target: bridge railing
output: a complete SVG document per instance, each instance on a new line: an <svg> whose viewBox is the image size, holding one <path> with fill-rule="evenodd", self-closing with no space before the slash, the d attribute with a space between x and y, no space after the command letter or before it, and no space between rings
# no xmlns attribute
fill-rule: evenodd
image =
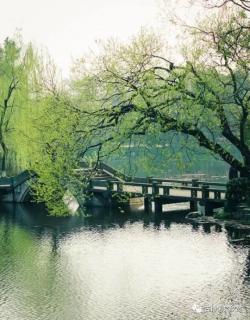
<svg viewBox="0 0 250 320"><path fill-rule="evenodd" d="M35 173L31 171L26 170L20 173L20 174L16 176L11 178L12 179L12 183L13 187L17 187L17 186L22 184L27 181L31 178L35 176Z"/></svg>
<svg viewBox="0 0 250 320"><path fill-rule="evenodd" d="M125 181L129 181L130 179L130 177L129 176L114 168L102 162L100 162L97 168L105 172L109 175L119 180Z"/></svg>
<svg viewBox="0 0 250 320"><path fill-rule="evenodd" d="M112 178L125 182L142 183L155 183L155 182L159 184L169 184L185 186L194 186L192 187L198 186L202 187L204 185L208 185L211 187L220 187L221 189L226 188L226 183L220 182L209 182L204 180L192 179L186 179L160 178L149 176L151 177L134 177L127 175L116 169L102 162L100 162L97 167L97 169L101 170L106 173ZM82 164L82 169L80 170L88 170L88 166L84 161Z"/></svg>
<svg viewBox="0 0 250 320"><path fill-rule="evenodd" d="M199 200L203 199L212 200L217 200L224 201L225 197L226 191L218 188L212 188L208 185L198 185L194 186L165 184L157 183L156 181L144 183L145 182L125 182L114 180L99 180L91 179L91 190L96 192L100 192L107 191L119 193L130 193L143 196L164 197L185 199L186 200L191 199L195 199Z"/></svg>
<svg viewBox="0 0 250 320"><path fill-rule="evenodd" d="M0 185L0 189L12 190L13 189L27 181L31 178L35 176L35 173L27 170L25 170L16 176L1 178Z"/></svg>
<svg viewBox="0 0 250 320"><path fill-rule="evenodd" d="M211 186L222 187L226 188L226 185L228 184L221 182L210 182L202 180L194 179L185 180L181 179L173 179L155 178L151 178L152 181L155 181L159 183L171 183L179 185L196 186L208 185Z"/></svg>

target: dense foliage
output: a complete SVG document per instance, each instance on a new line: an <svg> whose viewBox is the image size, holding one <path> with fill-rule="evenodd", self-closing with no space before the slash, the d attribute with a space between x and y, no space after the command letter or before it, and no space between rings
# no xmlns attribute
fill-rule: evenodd
<svg viewBox="0 0 250 320"><path fill-rule="evenodd" d="M226 200L227 198L226 211L230 211L234 210L236 206L242 203L246 202L247 199L249 199L249 194L250 188L249 179L245 178L236 178L229 181L227 187Z"/></svg>
<svg viewBox="0 0 250 320"><path fill-rule="evenodd" d="M223 10L203 21L199 26L187 28L189 43L183 47L183 62L178 64L168 60L167 48L159 36L151 32L143 31L129 43L123 44L112 40L105 43L99 55L76 62L73 69L72 78L66 82L61 80L56 68L50 59L43 57L30 45L24 45L18 37L7 39L0 48L0 126L1 176L13 174L23 169L35 170L38 179L31 185L36 201L44 201L52 214L67 214L67 208L62 199L67 194L71 194L84 201L84 193L87 183L88 177L79 171L79 162L83 160L90 162L94 165L101 160L116 161L124 157L130 162L134 159L140 159L151 167L162 158L167 168L189 163L193 153L204 152L203 159L213 156L238 170L243 178L250 179L250 121L249 117L250 99L250 53L249 49L250 35L250 22L247 8L242 8L241 4L246 5L246 1L237 1L236 9L231 8L227 13ZM139 151L145 154L138 156Z"/></svg>
<svg viewBox="0 0 250 320"><path fill-rule="evenodd" d="M99 88L98 95L92 98L102 101L99 113L95 113L96 123L96 130L105 129L105 138L114 141L117 145L117 139L133 139L137 136L145 136L156 133L179 132L187 136L186 146L191 145L194 141L240 171L242 176L249 176L250 168L250 152L247 136L250 92L249 71L249 19L243 12L237 12L226 16L215 17L212 21L205 22L201 27L192 29L193 45L193 50L186 49L185 56L186 61L180 65L176 65L167 59L163 51L163 45L155 35L143 33L132 41L130 45L110 42L104 48L104 53L96 58L87 72L88 77L92 77Z"/></svg>

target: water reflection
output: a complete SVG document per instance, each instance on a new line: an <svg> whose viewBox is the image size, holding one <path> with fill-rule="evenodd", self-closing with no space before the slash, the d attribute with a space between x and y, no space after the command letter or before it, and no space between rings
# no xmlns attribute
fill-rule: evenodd
<svg viewBox="0 0 250 320"><path fill-rule="evenodd" d="M0 314L2 319L21 320L59 320L80 319L88 320L97 319L127 320L156 319L248 319L250 295L249 288L250 260L249 247L233 246L228 242L230 235L225 231L209 225L201 227L192 225L186 222L182 214L145 214L140 211L120 214L116 212L99 210L92 212L93 216L63 218L47 217L42 206L15 206L7 205L0 210Z"/></svg>

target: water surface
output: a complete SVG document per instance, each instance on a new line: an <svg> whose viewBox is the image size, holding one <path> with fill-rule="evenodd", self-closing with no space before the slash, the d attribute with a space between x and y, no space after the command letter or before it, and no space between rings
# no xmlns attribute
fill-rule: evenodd
<svg viewBox="0 0 250 320"><path fill-rule="evenodd" d="M47 217L42 207L30 206L6 206L1 208L0 223L0 320L130 320L195 319L250 319L250 256L248 247L234 247L229 242L229 236L225 230L218 231L213 228L197 228L186 222L180 214L149 215L141 212L122 213L102 211L95 213L94 217L80 218L81 217L61 218Z"/></svg>

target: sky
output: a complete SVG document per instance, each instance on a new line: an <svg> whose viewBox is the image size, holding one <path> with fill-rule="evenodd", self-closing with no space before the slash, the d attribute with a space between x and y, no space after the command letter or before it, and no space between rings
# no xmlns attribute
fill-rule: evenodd
<svg viewBox="0 0 250 320"><path fill-rule="evenodd" d="M139 32L142 26L151 27L160 30L163 25L161 12L162 8L160 4L162 0L13 0L9 1L2 0L1 6L0 33L0 43L8 36L10 37L19 30L25 42L31 41L39 48L47 49L52 58L62 71L63 75L67 76L74 59L81 57L96 45L96 40L102 39L103 40L113 37L118 39L125 40ZM165 0L165 9L171 11L174 4L175 10L185 0ZM191 13L186 10L186 15ZM183 10L182 4L180 9Z"/></svg>

